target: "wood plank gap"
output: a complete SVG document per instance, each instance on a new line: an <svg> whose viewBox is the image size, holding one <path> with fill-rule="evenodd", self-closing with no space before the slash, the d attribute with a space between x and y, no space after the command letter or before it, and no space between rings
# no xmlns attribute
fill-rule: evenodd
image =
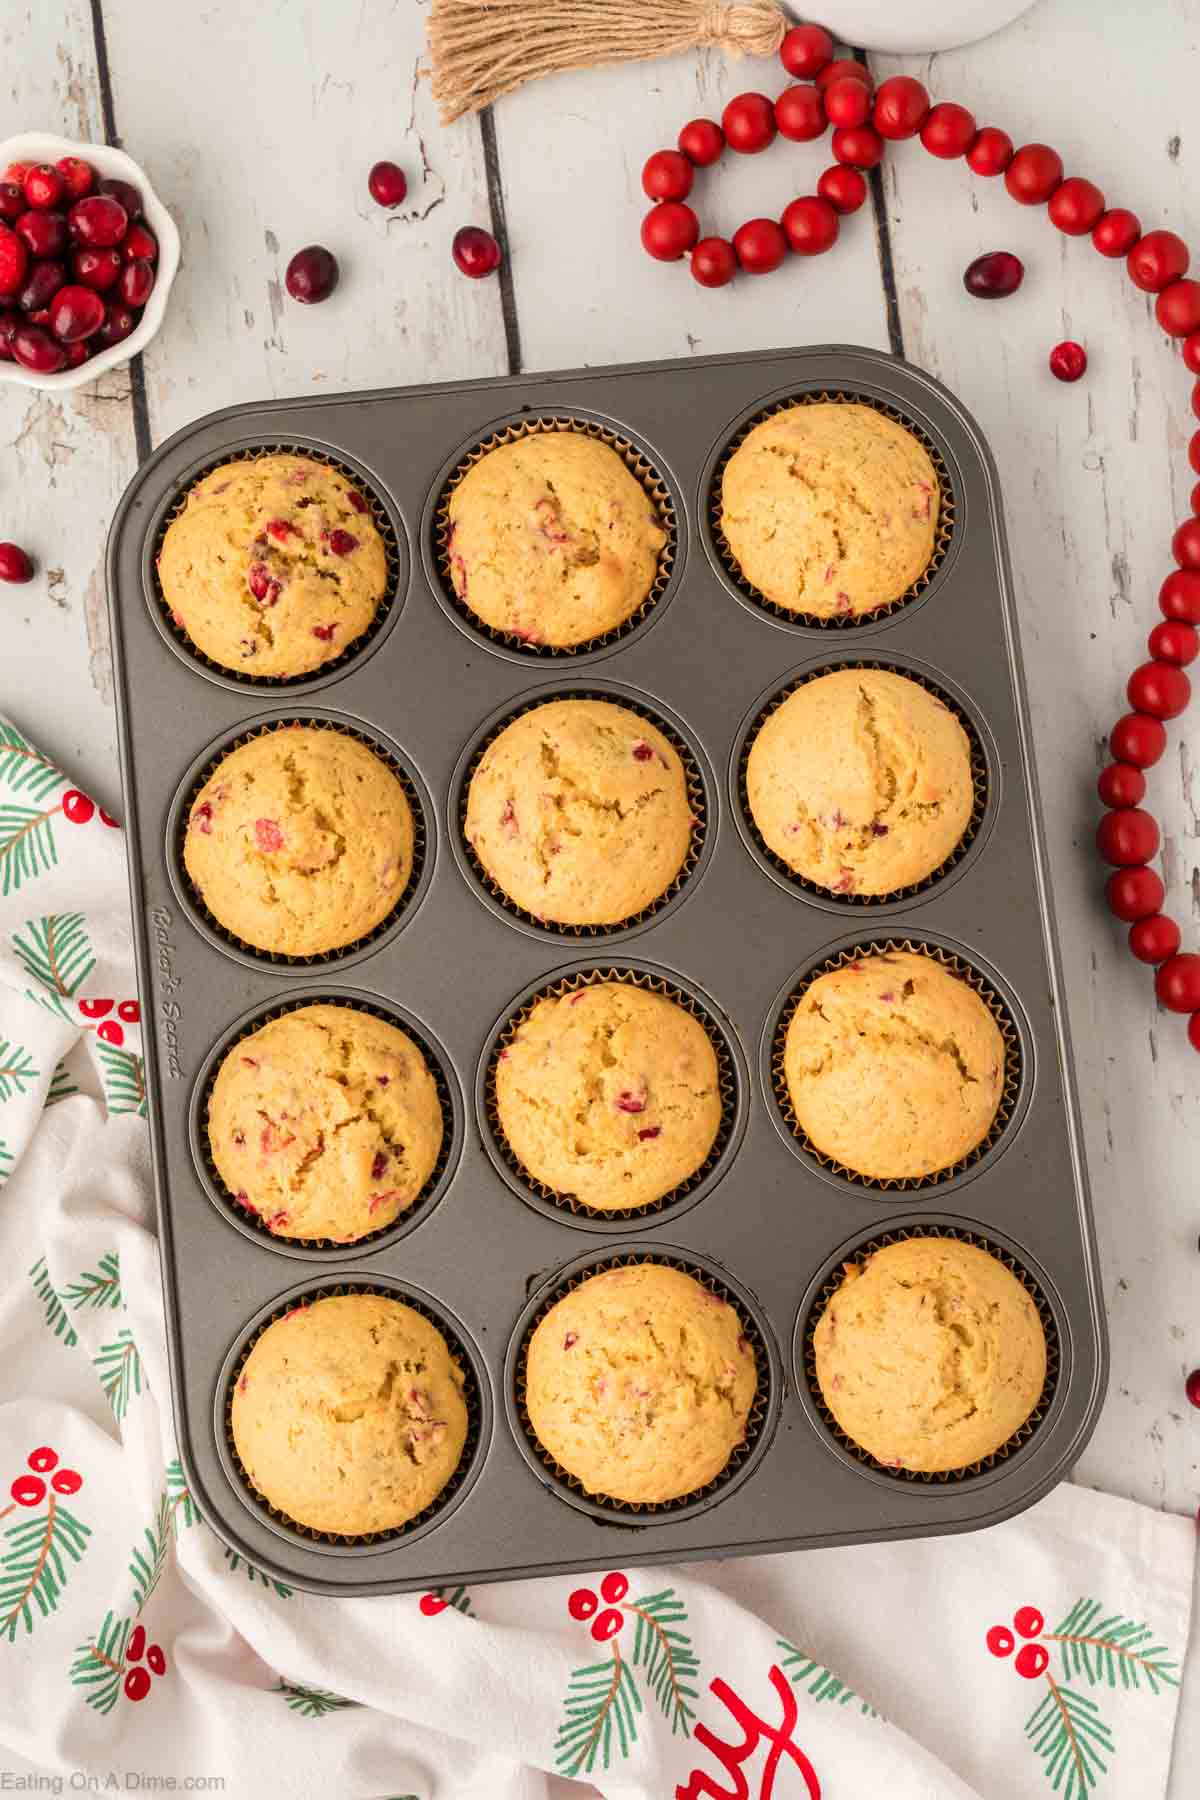
<svg viewBox="0 0 1200 1800"><path fill-rule="evenodd" d="M509 373L515 375L523 371L522 350L514 284L512 276L502 178L493 112L490 106L480 112L480 129L493 234L501 248L502 258L498 274Z"/></svg>
<svg viewBox="0 0 1200 1800"><path fill-rule="evenodd" d="M901 318L881 164L866 172L872 208L889 343L892 354L901 357L905 355ZM852 57L871 73L866 51L856 48L851 50Z"/></svg>

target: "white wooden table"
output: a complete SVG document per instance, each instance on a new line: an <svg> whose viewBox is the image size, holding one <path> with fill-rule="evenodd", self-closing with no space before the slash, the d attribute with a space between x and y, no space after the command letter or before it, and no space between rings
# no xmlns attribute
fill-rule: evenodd
<svg viewBox="0 0 1200 1800"><path fill-rule="evenodd" d="M982 423L1003 475L1112 1337L1112 1390L1077 1480L1188 1514L1200 1503L1200 1416L1184 1402L1183 1374L1200 1361L1200 1196L1196 1195L1200 1064L1104 912L1092 839L1100 746L1153 620L1170 529L1188 511L1188 383L1176 354L1119 271L984 180L898 145L868 207L846 223L834 254L710 293L638 249L641 162L697 113L714 115L743 87L782 88L779 65L729 65L716 55L562 77L503 100L492 118L441 129L419 71L426 8L418 3L208 0L54 0L0 11L0 136L31 127L120 141L146 167L182 229L185 255L164 328L139 367L62 398L0 389L0 536L25 543L43 567L34 585L0 591L0 704L113 808L119 801L102 563L107 520L140 455L201 413L242 399L836 340L890 347L949 383ZM1023 141L1045 139L1119 203L1200 243L1200 0L1153 0L1098 8L1092 0L1042 0L1024 20L984 45L921 62L872 61L878 76L905 68ZM1178 727L1151 784L1172 908L1200 947L1200 751ZM726 162L705 178L704 211L720 231L810 190L829 157L827 140ZM342 259L343 285L329 304L304 310L280 295L287 256L309 241L326 242ZM976 253L1011 247L1029 268L1022 294L1002 307L969 300L959 277ZM468 283L448 259L454 228L491 223L507 241L505 278ZM388 216L368 199L365 173L380 156L398 159L410 175L409 202ZM1048 376L1046 351L1064 335L1087 342L1092 368L1075 388Z"/></svg>

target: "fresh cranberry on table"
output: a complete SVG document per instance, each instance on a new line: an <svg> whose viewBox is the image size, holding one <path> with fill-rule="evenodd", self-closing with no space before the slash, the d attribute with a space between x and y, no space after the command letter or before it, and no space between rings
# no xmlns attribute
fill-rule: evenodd
<svg viewBox="0 0 1200 1800"><path fill-rule="evenodd" d="M1018 257L1008 251L994 251L977 257L964 272L963 281L967 291L975 297L988 299L1009 296L1020 287L1024 274L1024 265Z"/></svg>
<svg viewBox="0 0 1200 1800"><path fill-rule="evenodd" d="M63 196L64 184L60 173L53 165L41 164L31 168L25 178L23 187L28 205L33 208L46 209L56 207Z"/></svg>
<svg viewBox="0 0 1200 1800"><path fill-rule="evenodd" d="M320 303L328 299L337 287L340 273L337 261L331 252L322 246L313 244L305 247L296 252L288 263L285 275L286 290L292 298L302 304Z"/></svg>
<svg viewBox="0 0 1200 1800"><path fill-rule="evenodd" d="M92 191L95 181L95 173L90 164L80 158L68 155L58 160L55 166L62 179L66 195L73 200L81 198Z"/></svg>
<svg viewBox="0 0 1200 1800"><path fill-rule="evenodd" d="M499 267L501 259L500 245L491 233L479 227L467 226L456 231L452 244L452 258L460 272L472 279L480 279L489 275Z"/></svg>
<svg viewBox="0 0 1200 1800"><path fill-rule="evenodd" d="M130 218L124 207L112 196L104 194L92 194L74 203L68 214L68 227L72 238L78 243L91 247L114 247L124 238Z"/></svg>
<svg viewBox="0 0 1200 1800"><path fill-rule="evenodd" d="M28 251L22 238L6 224L0 224L0 296L12 295L23 285L28 261Z"/></svg>
<svg viewBox="0 0 1200 1800"><path fill-rule="evenodd" d="M136 316L132 309L120 301L108 305L103 323L95 336L95 344L105 349L121 342L131 334L137 322Z"/></svg>
<svg viewBox="0 0 1200 1800"><path fill-rule="evenodd" d="M70 345L91 337L100 329L105 317L105 305L99 294L93 289L79 285L70 285L60 288L50 307L50 323L55 337L62 343Z"/></svg>
<svg viewBox="0 0 1200 1800"><path fill-rule="evenodd" d="M65 364L65 351L44 328L31 324L24 324L13 334L12 343L14 359L23 367L40 374L51 374L59 372Z"/></svg>
<svg viewBox="0 0 1200 1800"><path fill-rule="evenodd" d="M25 244L31 255L38 257L57 257L62 255L68 247L69 237L65 213L54 211L41 211L29 209L15 221L14 228Z"/></svg>
<svg viewBox="0 0 1200 1800"><path fill-rule="evenodd" d="M1079 380L1087 369L1087 355L1083 346L1073 341L1063 341L1054 347L1049 354L1048 362L1051 371L1058 380L1069 383Z"/></svg>
<svg viewBox="0 0 1200 1800"><path fill-rule="evenodd" d="M120 247L120 255L125 261L144 260L155 263L158 256L158 244L154 235L145 224L139 221L131 225Z"/></svg>
<svg viewBox="0 0 1200 1800"><path fill-rule="evenodd" d="M130 223L141 217L143 203L140 191L131 183L119 178L105 178L98 181L97 190L99 194L114 199L124 210Z"/></svg>
<svg viewBox="0 0 1200 1800"><path fill-rule="evenodd" d="M3 181L0 185L0 220L11 225L28 209L23 190L18 184Z"/></svg>
<svg viewBox="0 0 1200 1800"><path fill-rule="evenodd" d="M144 306L154 286L155 276L153 265L145 259L137 259L126 263L122 267L119 286L121 298L129 305L136 308Z"/></svg>
<svg viewBox="0 0 1200 1800"><path fill-rule="evenodd" d="M67 278L61 261L47 259L32 263L29 267L25 283L18 296L18 303L25 312L31 315L47 307Z"/></svg>
<svg viewBox="0 0 1200 1800"><path fill-rule="evenodd" d="M22 548L11 542L1 542L0 547L0 581L17 584L28 582L34 573L32 561Z"/></svg>
<svg viewBox="0 0 1200 1800"><path fill-rule="evenodd" d="M86 248L76 251L71 263L76 279L84 285L102 292L112 287L120 277L122 266L122 255L115 247L97 248Z"/></svg>
<svg viewBox="0 0 1200 1800"><path fill-rule="evenodd" d="M394 208L403 202L407 194L407 179L403 171L396 163L382 159L372 167L368 176L368 191L377 204L386 209Z"/></svg>

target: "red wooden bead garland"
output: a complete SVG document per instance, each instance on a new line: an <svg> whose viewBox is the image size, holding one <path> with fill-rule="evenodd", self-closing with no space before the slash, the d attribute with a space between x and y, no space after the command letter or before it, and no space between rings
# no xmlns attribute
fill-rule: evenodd
<svg viewBox="0 0 1200 1800"><path fill-rule="evenodd" d="M828 122L822 97L818 89L809 84L798 84L787 89L776 99L774 108L777 127L782 135L792 141L809 141L819 137L825 132Z"/></svg>
<svg viewBox="0 0 1200 1800"><path fill-rule="evenodd" d="M1163 581L1159 594L1159 607L1166 618L1194 624L1200 623L1200 573L1176 569Z"/></svg>
<svg viewBox="0 0 1200 1800"><path fill-rule="evenodd" d="M1174 954L1159 968L1155 981L1156 994L1161 1003L1171 1011L1192 1013L1200 1008L1200 954Z"/></svg>
<svg viewBox="0 0 1200 1800"><path fill-rule="evenodd" d="M1105 806L1114 809L1139 806L1145 794L1146 782L1143 773L1131 764L1113 761L1103 769L1097 781L1097 791Z"/></svg>
<svg viewBox="0 0 1200 1800"><path fill-rule="evenodd" d="M785 69L796 78L811 79L816 77L832 62L834 46L832 38L826 30L818 25L804 24L792 28L785 35L780 46L779 55Z"/></svg>
<svg viewBox="0 0 1200 1800"><path fill-rule="evenodd" d="M1164 621L1153 628L1149 634L1148 646L1153 657L1182 667L1193 662L1200 651L1200 636L1190 624L1172 621Z"/></svg>
<svg viewBox="0 0 1200 1800"><path fill-rule="evenodd" d="M816 84L823 93L836 81L847 78L858 80L868 87L872 85L870 72L854 58L843 58L831 62L817 75Z"/></svg>
<svg viewBox="0 0 1200 1800"><path fill-rule="evenodd" d="M709 236L698 241L691 254L690 263L691 274L698 284L708 287L724 286L733 278L737 267L737 261L733 245L725 238L718 236Z"/></svg>
<svg viewBox="0 0 1200 1800"><path fill-rule="evenodd" d="M1200 376L1200 329L1190 335L1182 346L1182 355L1184 363L1191 373Z"/></svg>
<svg viewBox="0 0 1200 1800"><path fill-rule="evenodd" d="M707 167L718 161L725 147L724 133L716 122L706 118L698 118L688 122L680 131L677 141L677 148L697 167Z"/></svg>
<svg viewBox="0 0 1200 1800"><path fill-rule="evenodd" d="M1114 209L1104 213L1092 231L1092 244L1101 254L1111 258L1125 257L1137 242L1140 236L1140 222L1135 214L1126 209Z"/></svg>
<svg viewBox="0 0 1200 1800"><path fill-rule="evenodd" d="M837 161L859 169L876 167L882 159L884 151L883 141L870 126L855 127L840 127L834 130L831 142L833 154Z"/></svg>
<svg viewBox="0 0 1200 1800"><path fill-rule="evenodd" d="M1164 331L1173 336L1184 338L1200 330L1200 282L1193 279L1179 279L1158 293L1155 309L1157 321Z"/></svg>
<svg viewBox="0 0 1200 1800"><path fill-rule="evenodd" d="M872 111L870 89L861 81L846 76L826 87L824 94L825 111L830 122L836 126L856 127L866 123Z"/></svg>
<svg viewBox="0 0 1200 1800"><path fill-rule="evenodd" d="M1150 964L1163 963L1178 951L1181 941L1180 927L1168 916L1161 913L1134 922L1128 934L1128 941L1131 952L1140 961Z"/></svg>
<svg viewBox="0 0 1200 1800"><path fill-rule="evenodd" d="M1160 721L1137 713L1131 713L1118 720L1110 735L1109 743L1114 757L1142 769L1152 766L1161 758L1166 746L1165 728Z"/></svg>
<svg viewBox="0 0 1200 1800"><path fill-rule="evenodd" d="M1013 159L1014 149L1011 137L1001 129L989 126L980 129L966 156L966 161L974 173L984 177L994 177L1003 174Z"/></svg>
<svg viewBox="0 0 1200 1800"><path fill-rule="evenodd" d="M818 196L825 200L842 216L857 211L865 202L868 191L866 181L860 171L842 164L836 164L822 173L817 183Z"/></svg>
<svg viewBox="0 0 1200 1800"><path fill-rule="evenodd" d="M1172 552L1178 565L1183 569L1190 571L1200 570L1200 520L1192 518L1180 524L1172 538Z"/></svg>
<svg viewBox="0 0 1200 1800"><path fill-rule="evenodd" d="M1046 203L1064 178L1062 159L1051 147L1038 143L1022 146L1015 154L1005 174L1005 185L1010 196L1021 204L1034 205Z"/></svg>
<svg viewBox="0 0 1200 1800"><path fill-rule="evenodd" d="M1138 807L1107 812L1097 828L1097 846L1104 860L1117 867L1128 867L1148 863L1159 849L1159 828L1153 816Z"/></svg>
<svg viewBox="0 0 1200 1800"><path fill-rule="evenodd" d="M748 274L758 275L771 272L783 262L788 252L788 239L777 221L762 216L746 222L735 231L732 241L739 267Z"/></svg>
<svg viewBox="0 0 1200 1800"><path fill-rule="evenodd" d="M1187 708L1191 694L1191 684L1183 670L1168 662L1155 660L1144 663L1133 672L1127 685L1127 697L1137 712L1161 720L1177 717Z"/></svg>
<svg viewBox="0 0 1200 1800"><path fill-rule="evenodd" d="M886 140L903 140L914 136L922 129L930 110L930 97L923 85L911 77L897 76L884 81L876 92L872 120L875 130Z"/></svg>
<svg viewBox="0 0 1200 1800"><path fill-rule="evenodd" d="M1129 253L1126 264L1130 280L1143 291L1157 293L1186 274L1190 261L1190 254L1185 243L1175 234L1164 230L1155 230L1142 237Z"/></svg>
<svg viewBox="0 0 1200 1800"><path fill-rule="evenodd" d="M973 144L976 134L976 126L973 114L955 103L940 103L932 108L921 130L921 141L927 151L940 158L949 160L965 155Z"/></svg>
<svg viewBox="0 0 1200 1800"><path fill-rule="evenodd" d="M764 95L757 92L749 92L737 96L728 103L723 112L721 124L727 144L735 151L744 154L756 154L768 148L777 133L773 103Z"/></svg>
<svg viewBox="0 0 1200 1800"><path fill-rule="evenodd" d="M1155 871L1141 865L1118 869L1109 879L1106 885L1106 898L1110 911L1119 919L1130 922L1156 914L1161 907L1164 897L1164 884Z"/></svg>
<svg viewBox="0 0 1200 1800"><path fill-rule="evenodd" d="M792 252L803 255L815 255L827 251L835 242L839 229L839 215L828 201L818 196L805 196L792 201L782 214L780 222Z"/></svg>
<svg viewBox="0 0 1200 1800"><path fill-rule="evenodd" d="M1080 177L1072 177L1063 181L1050 198L1048 209L1049 218L1066 235L1081 236L1091 233L1105 211L1105 196L1094 184Z"/></svg>

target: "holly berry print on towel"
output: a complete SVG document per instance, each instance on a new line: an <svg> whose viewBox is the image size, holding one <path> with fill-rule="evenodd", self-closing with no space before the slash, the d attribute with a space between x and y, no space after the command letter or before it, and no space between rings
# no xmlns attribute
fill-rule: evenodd
<svg viewBox="0 0 1200 1800"><path fill-rule="evenodd" d="M71 1566L80 1560L91 1532L62 1501L80 1490L84 1480L76 1470L62 1465L56 1449L43 1445L28 1452L25 1469L12 1480L6 1497L0 1504L0 1524L4 1525L0 1563L0 1638L12 1644L21 1625L27 1634L33 1631L35 1609L42 1619L55 1611Z"/></svg>
<svg viewBox="0 0 1200 1800"><path fill-rule="evenodd" d="M165 1654L160 1644L148 1641L146 1627L139 1621L161 1577L172 1535L172 1506L168 1486L163 1487L153 1524L144 1528L142 1539L134 1546L128 1567L134 1594L130 1614L106 1613L98 1631L77 1648L69 1672L70 1683L84 1690L85 1703L104 1715L110 1712L121 1698L137 1703L149 1696L155 1678L164 1676L168 1667Z"/></svg>
<svg viewBox="0 0 1200 1800"><path fill-rule="evenodd" d="M672 1588L630 1600L628 1578L620 1571L611 1571L600 1581L599 1594L587 1587L574 1590L566 1606L572 1619L587 1624L593 1640L610 1645L609 1657L577 1668L570 1678L555 1748L557 1771L571 1779L610 1767L615 1756L626 1757L637 1738L637 1717L645 1708L634 1670L639 1672L645 1688L670 1722L673 1734L691 1735L700 1665L686 1630L686 1610ZM621 1638L631 1621L634 1628L622 1655Z"/></svg>
<svg viewBox="0 0 1200 1800"><path fill-rule="evenodd" d="M1148 1626L1104 1610L1100 1602L1081 1597L1052 1632L1046 1629L1044 1615L1032 1604L1019 1607L1010 1625L993 1625L986 1634L987 1649L998 1659L1012 1658L1015 1675L1046 1686L1025 1725L1025 1732L1055 1792L1065 1800L1081 1800L1107 1773L1116 1745L1098 1704L1071 1683L1082 1678L1089 1686L1134 1691L1145 1687L1156 1696L1164 1685L1179 1687L1178 1665ZM1058 1645L1060 1679L1051 1671L1052 1647Z"/></svg>
<svg viewBox="0 0 1200 1800"><path fill-rule="evenodd" d="M451 1589L443 1588L435 1589L421 1596L419 1603L419 1610L425 1617L433 1617L450 1607L469 1617L475 1617L468 1591L464 1586L459 1585Z"/></svg>

